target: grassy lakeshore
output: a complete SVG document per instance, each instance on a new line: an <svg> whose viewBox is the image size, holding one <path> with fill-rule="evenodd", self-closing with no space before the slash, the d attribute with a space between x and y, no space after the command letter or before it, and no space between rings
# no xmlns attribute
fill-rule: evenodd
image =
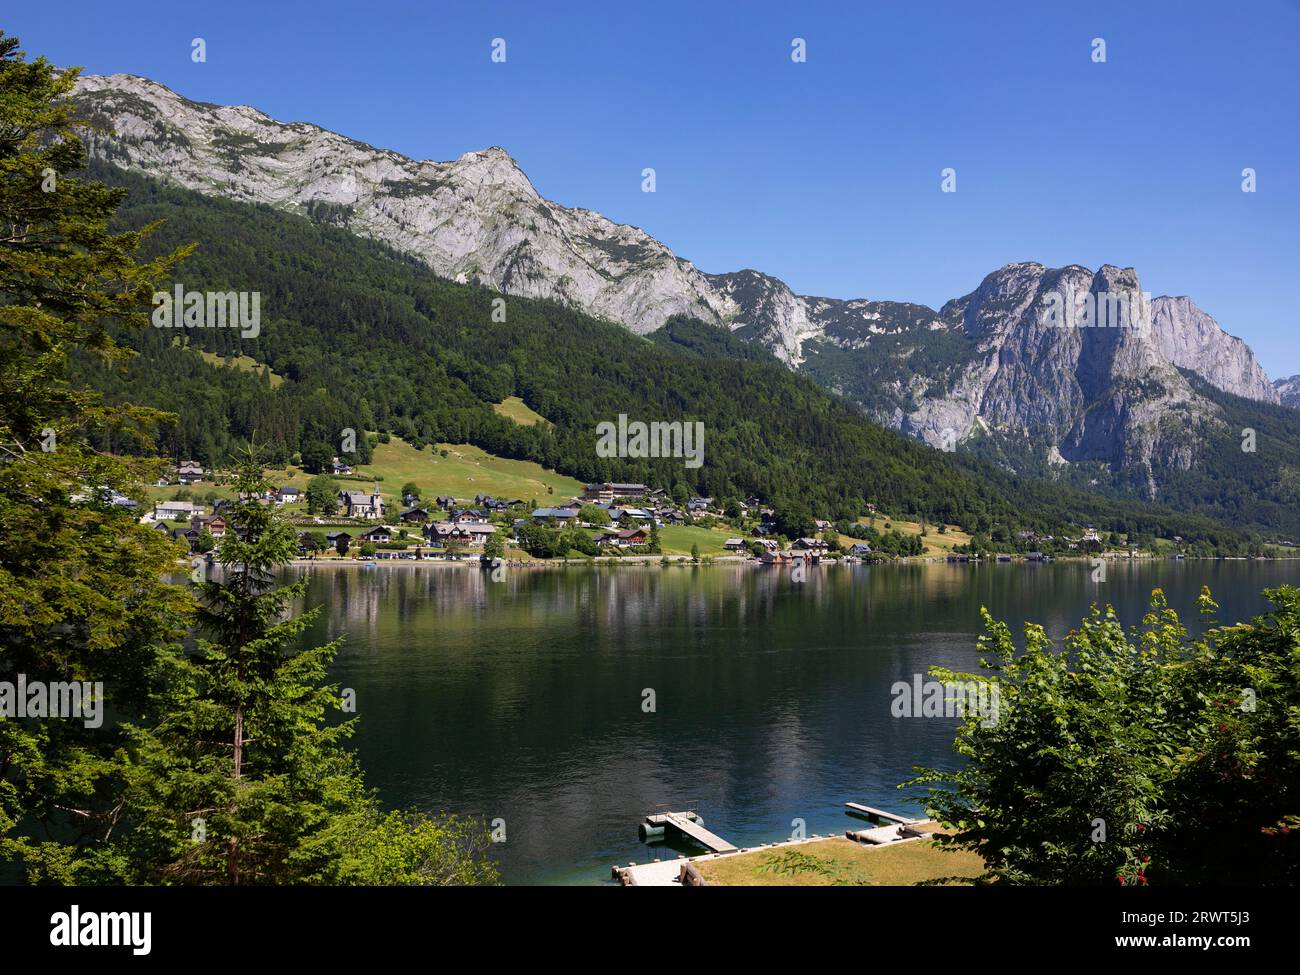
<svg viewBox="0 0 1300 975"><path fill-rule="evenodd" d="M910 886L923 884L970 885L983 873L983 861L977 854L965 851L945 850L930 840L922 839L875 846L861 844L843 837L837 837L696 861L696 866L709 886L841 886L845 885Z"/></svg>

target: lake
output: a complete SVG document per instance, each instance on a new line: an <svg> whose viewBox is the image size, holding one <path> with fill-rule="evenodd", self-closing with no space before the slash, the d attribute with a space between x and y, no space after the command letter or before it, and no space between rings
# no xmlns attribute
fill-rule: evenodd
<svg viewBox="0 0 1300 975"><path fill-rule="evenodd" d="M1211 586L1223 621L1242 620L1267 608L1261 589L1300 581L1300 562L1164 561L1107 564L1106 582L1094 582L1088 563L830 565L811 569L803 583L794 583L789 568L742 566L510 568L501 581L467 566L308 567L286 570L309 575L308 605L325 607L309 636L313 643L346 636L331 678L356 691L360 723L354 742L368 778L386 803L505 820L506 841L493 847L507 883L601 883L612 865L676 855L670 848L638 843L636 826L648 812L691 808L715 831L740 847L789 838L794 820L803 819L808 835L836 833L861 822L844 816L843 802L851 800L903 813L919 813L911 792L898 790L917 764L952 768L953 719L892 718L890 687L936 665L974 669L980 606L1014 625L1039 621L1055 639L1077 624L1092 602L1113 604L1126 624L1139 622L1153 587L1161 587L1189 626L1199 626L1194 601L1203 583ZM644 710L647 690L654 692L654 711Z"/></svg>

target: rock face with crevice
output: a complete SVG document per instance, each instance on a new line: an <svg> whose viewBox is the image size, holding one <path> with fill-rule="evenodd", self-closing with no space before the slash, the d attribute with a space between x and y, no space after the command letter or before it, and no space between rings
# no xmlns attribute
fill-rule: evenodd
<svg viewBox="0 0 1300 975"><path fill-rule="evenodd" d="M1156 298L1153 302L1152 325L1155 339L1166 359L1178 367L1191 370L1219 389L1253 400L1277 404L1280 398L1249 346L1240 338L1227 334L1214 319L1200 309L1186 296Z"/></svg>

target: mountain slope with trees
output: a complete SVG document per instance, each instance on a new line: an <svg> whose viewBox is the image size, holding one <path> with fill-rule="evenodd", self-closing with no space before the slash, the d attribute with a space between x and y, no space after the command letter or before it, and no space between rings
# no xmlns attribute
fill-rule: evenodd
<svg viewBox="0 0 1300 975"><path fill-rule="evenodd" d="M233 444L254 434L267 445L269 461L285 460L314 442L337 445L343 429L388 431L422 447L435 442L469 442L501 456L531 460L583 480L631 480L723 498L756 494L767 501L798 501L823 517L853 518L871 501L887 511L1006 536L1014 527L1059 532L1081 524L1148 535L1174 535L1235 549L1247 538L1208 521L1141 504L1113 502L1012 475L990 464L945 455L870 423L851 405L722 330L677 316L649 340L566 307L439 279L417 262L381 245L282 211L200 195L95 163L94 174L126 189L125 226L162 220L153 247L202 242L174 277L188 289L260 291L263 320L258 337L243 339L232 329L150 329L129 336L139 355L120 373L83 361L85 376L108 395L173 409L183 421L157 445L164 453L221 463ZM595 454L596 424L622 414L646 421L702 421L706 430L704 465L692 471L678 459L604 459ZM493 405L515 395L551 423L523 427L500 415ZM200 349L228 357L247 354L285 380L275 387L266 371L211 366L195 353ZM504 321L494 321L494 302L504 301Z"/></svg>

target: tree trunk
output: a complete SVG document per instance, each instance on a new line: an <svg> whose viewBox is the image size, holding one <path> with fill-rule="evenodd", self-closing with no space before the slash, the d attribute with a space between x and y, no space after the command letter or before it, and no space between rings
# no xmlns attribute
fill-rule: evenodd
<svg viewBox="0 0 1300 975"><path fill-rule="evenodd" d="M234 744L233 777L237 784L241 778L243 746L243 705L237 705L235 715ZM227 882L233 886L239 884L239 875L237 858L238 852L238 841L236 836L232 835L228 843L227 864Z"/></svg>

